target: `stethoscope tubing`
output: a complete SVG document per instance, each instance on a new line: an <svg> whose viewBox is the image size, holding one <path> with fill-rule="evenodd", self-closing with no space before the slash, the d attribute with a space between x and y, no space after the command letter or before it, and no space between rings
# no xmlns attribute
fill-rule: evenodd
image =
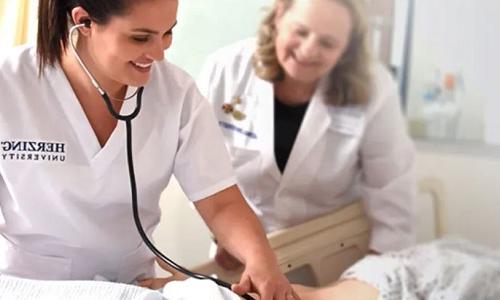
<svg viewBox="0 0 500 300"><path fill-rule="evenodd" d="M111 115L118 120L126 122L126 138L127 160L131 192L133 216L136 227L141 238L148 248L161 260L176 270L190 277L198 279L206 279L211 280L220 286L227 288L231 290L231 284L220 279L191 271L176 263L156 248L147 235L140 220L137 197L137 187L133 159L132 126L132 120L137 117L141 109L142 103L142 98L144 87L139 87L136 96L136 106L133 112L127 115L122 115L114 109L110 98L103 88L101 88L97 81L88 69L76 50L72 36L74 31L86 25L84 24L77 24L69 29L69 42L73 52L77 60L84 71L88 76L96 89L102 97ZM247 294L240 297L249 300L255 299Z"/></svg>

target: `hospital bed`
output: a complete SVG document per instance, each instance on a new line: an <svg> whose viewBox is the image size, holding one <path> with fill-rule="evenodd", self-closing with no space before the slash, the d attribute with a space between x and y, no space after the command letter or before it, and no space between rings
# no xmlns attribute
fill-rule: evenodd
<svg viewBox="0 0 500 300"><path fill-rule="evenodd" d="M276 255L279 265L283 272L291 277L298 277L302 274L313 276L306 282L299 283L320 286L334 280L351 264L366 254L368 247L370 227L360 203L356 202L335 212L294 227L272 233L268 236L270 244ZM234 282L238 281L241 271L226 271L213 261L210 261L194 269L198 272L208 274L214 274L225 281Z"/></svg>
<svg viewBox="0 0 500 300"><path fill-rule="evenodd" d="M348 267L361 258L367 253L370 235L370 225L359 200L348 206L329 214L296 226L272 233L268 237L270 244L276 255L280 268L287 276L291 282L305 284L311 286L322 286L336 280ZM444 197L444 189L442 184L439 180L432 178L425 178L419 182L419 195L417 199L417 237L419 242L431 240L442 236L444 231L445 217L441 199ZM237 282L241 274L241 270L229 271L222 268L214 261L210 261L195 268L197 272L214 275L221 279L231 282Z"/></svg>

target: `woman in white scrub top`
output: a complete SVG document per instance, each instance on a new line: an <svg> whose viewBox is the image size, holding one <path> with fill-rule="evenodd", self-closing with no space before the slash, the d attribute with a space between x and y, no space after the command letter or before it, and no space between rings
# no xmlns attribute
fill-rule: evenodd
<svg viewBox="0 0 500 300"><path fill-rule="evenodd" d="M285 277L281 273L258 220L238 190L228 155L210 106L197 90L194 82L186 73L164 60L164 51L171 45L178 4L177 0L130 1L124 0L40 0L39 5L39 27L37 47L25 46L13 49L0 63L0 273L34 279L78 280L102 277L115 281L129 283L153 276L154 257L143 243L134 225L126 157L125 125L112 117L100 96L68 47L69 24L80 24L90 20L90 26L78 28L77 51L98 82L111 97L114 109L128 115L135 107L137 99L119 101L135 90L134 86L144 86L142 110L133 122L133 144L138 192L139 214L149 237L160 220L159 199L172 174L176 176L187 195L217 238L241 260L245 262L245 272L240 282L232 287L237 293L256 292L266 299L293 299L293 292Z"/></svg>
<svg viewBox="0 0 500 300"><path fill-rule="evenodd" d="M258 39L245 40L218 50L207 61L200 75L199 84L201 91L211 102L232 158L240 188L268 232L291 226L333 211L361 197L372 226L370 248L374 253L400 249L412 244L414 240L413 202L415 195L414 162L414 147L406 132L405 122L401 112L397 86L386 69L369 57L366 40L367 29L358 3L354 0L276 0L274 6L261 25ZM220 246L216 258L223 266L230 268L236 264Z"/></svg>

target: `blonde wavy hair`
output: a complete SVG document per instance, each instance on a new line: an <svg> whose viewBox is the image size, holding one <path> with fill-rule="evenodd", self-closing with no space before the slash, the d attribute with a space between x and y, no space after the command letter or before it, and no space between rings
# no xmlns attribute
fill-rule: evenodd
<svg viewBox="0 0 500 300"><path fill-rule="evenodd" d="M339 3L345 6L350 12L353 25L349 43L344 53L336 65L329 73L329 84L327 92L328 100L329 104L337 106L360 105L366 104L369 98L371 83L369 69L371 58L368 45L366 19L362 10L359 0L331 0ZM284 79L284 71L277 58L275 46L276 33L276 29L274 24L277 11L278 4L283 4L286 11L294 4L295 0L276 0L273 7L264 18L259 29L257 39L257 47L253 57L253 66L257 76L273 83Z"/></svg>

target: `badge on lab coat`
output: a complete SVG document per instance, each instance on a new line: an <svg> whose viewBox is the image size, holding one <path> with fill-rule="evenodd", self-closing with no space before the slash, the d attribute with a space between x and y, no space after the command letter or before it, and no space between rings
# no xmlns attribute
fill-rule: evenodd
<svg viewBox="0 0 500 300"><path fill-rule="evenodd" d="M240 105L241 107L242 101L241 97L236 96L234 97L233 97L232 101L228 103L224 103L222 106L222 111L223 109L224 113L232 115L232 116L235 120L240 121L244 120L246 117L245 113L238 109Z"/></svg>
<svg viewBox="0 0 500 300"><path fill-rule="evenodd" d="M347 107L345 108L333 107L328 109L334 110L331 114L332 119L331 123L330 128L343 134L356 136L361 134L364 128L364 123L365 117L362 111L357 108Z"/></svg>
<svg viewBox="0 0 500 300"><path fill-rule="evenodd" d="M233 144L247 147L252 140L255 140L259 137L255 131L255 124L257 101L257 97L249 95L234 95L230 101L226 101L221 107L224 117L219 120L219 125L233 133L230 138L233 140Z"/></svg>

